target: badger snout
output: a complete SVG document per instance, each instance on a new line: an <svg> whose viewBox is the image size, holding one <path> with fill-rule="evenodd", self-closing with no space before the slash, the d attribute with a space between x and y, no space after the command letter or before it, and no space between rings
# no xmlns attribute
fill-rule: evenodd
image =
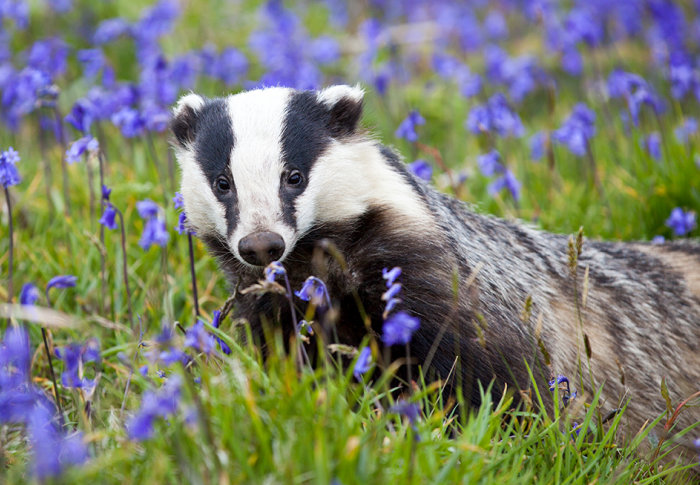
<svg viewBox="0 0 700 485"><path fill-rule="evenodd" d="M250 234L241 239L238 245L239 254L245 261L253 265L260 266L264 266L279 259L283 255L285 248L285 244L283 238L279 234L272 232L259 232Z"/></svg>

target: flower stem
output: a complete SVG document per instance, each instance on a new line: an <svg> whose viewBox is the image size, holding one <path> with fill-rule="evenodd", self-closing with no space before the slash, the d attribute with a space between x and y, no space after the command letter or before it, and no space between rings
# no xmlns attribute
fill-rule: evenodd
<svg viewBox="0 0 700 485"><path fill-rule="evenodd" d="M8 289L8 302L12 304L13 296L13 255L14 251L13 232L12 205L8 187L6 185L4 189L8 212L9 245L9 252Z"/></svg>
<svg viewBox="0 0 700 485"><path fill-rule="evenodd" d="M106 287L106 262L104 254L102 250L100 253L101 266L100 297L100 314L105 315ZM101 148L98 153L98 161L100 185L100 191L102 191L102 187L104 187L104 179L103 156ZM105 228L103 224L100 224L100 243L103 249L105 247ZM105 205L104 200L102 200L103 212Z"/></svg>
<svg viewBox="0 0 700 485"><path fill-rule="evenodd" d="M125 288L127 296L127 303L129 319L131 328L134 329L133 314L132 310L131 295L128 278L127 256L126 247L126 240L123 215L118 208L114 207L115 210L120 220L121 236L121 245L123 256L123 276Z"/></svg>
<svg viewBox="0 0 700 485"><path fill-rule="evenodd" d="M64 200L65 205L64 209L66 216L70 216L71 210L68 183L67 163L65 158L65 154L67 150L67 146L62 121L62 117L56 105L54 105L53 110L58 132L58 136L62 151L61 160L63 184Z"/></svg>
<svg viewBox="0 0 700 485"><path fill-rule="evenodd" d="M195 267L194 260L194 255L192 235L188 232L187 236L188 238L190 268L192 284L192 288L194 301L195 316L199 318L200 314L198 299L198 292L197 288Z"/></svg>
<svg viewBox="0 0 700 485"><path fill-rule="evenodd" d="M63 412L58 390L52 359L50 350L48 342L47 332L45 328L41 326L42 335L44 346L48 361L50 372L50 374L53 385L56 403L62 422L63 420ZM48 307L52 307L48 291L49 291L48 287L45 294Z"/></svg>

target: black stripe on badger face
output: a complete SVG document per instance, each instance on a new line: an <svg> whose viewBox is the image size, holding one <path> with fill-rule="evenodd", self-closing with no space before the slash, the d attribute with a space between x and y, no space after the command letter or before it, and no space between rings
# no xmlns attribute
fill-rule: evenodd
<svg viewBox="0 0 700 485"><path fill-rule="evenodd" d="M302 194L308 183L311 170L315 162L331 142L331 132L329 128L329 107L319 100L316 92L311 91L293 93L286 110L281 139L282 157L285 169L280 185L280 197L283 209L283 220L292 227L296 227L296 221L294 201L298 196ZM301 177L301 183L293 183L298 180L297 176Z"/></svg>
<svg viewBox="0 0 700 485"><path fill-rule="evenodd" d="M230 158L235 141L230 117L228 113L226 99L216 99L207 102L202 108L198 115L196 135L194 143L195 157L209 183L212 192L225 208L228 235L232 232L238 222L239 217L236 193L234 182L230 169Z"/></svg>

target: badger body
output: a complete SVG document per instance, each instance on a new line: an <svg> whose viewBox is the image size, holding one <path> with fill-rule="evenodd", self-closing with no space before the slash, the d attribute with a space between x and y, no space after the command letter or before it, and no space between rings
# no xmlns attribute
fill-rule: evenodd
<svg viewBox="0 0 700 485"><path fill-rule="evenodd" d="M568 237L536 230L526 225L482 215L410 174L396 154L358 129L363 93L358 87L334 86L318 92L271 87L211 100L190 93L175 107L172 128L176 153L182 172L182 191L188 223L214 254L231 283L244 288L261 280L264 266L273 259L284 263L292 288L299 288L310 274L323 278L338 315L335 328L341 343L358 346L369 332L381 336L384 309L382 268L402 267L399 309L421 319L420 327L410 342L410 358L430 376L441 378L450 392L460 386L469 402L479 404L479 385L491 386L497 398L505 388L522 391L532 387L527 365L545 390L549 379L557 374L567 375L575 388L579 388L581 363L588 370L584 334L590 349L590 371L597 385L603 384L602 405L613 410L629 401L626 419L632 433L667 409L658 389L664 377L674 405L700 390L700 245L693 242L667 244L584 242L575 273L570 265ZM278 322L287 338L295 332L287 305L279 295L239 295L235 315L247 319L261 336L263 322ZM697 408L686 409L680 416L679 429L700 420ZM587 370L579 394L593 392ZM371 323L367 329L357 303L358 297ZM392 347L391 358L404 356L404 347ZM529 299L530 311L522 312Z"/></svg>

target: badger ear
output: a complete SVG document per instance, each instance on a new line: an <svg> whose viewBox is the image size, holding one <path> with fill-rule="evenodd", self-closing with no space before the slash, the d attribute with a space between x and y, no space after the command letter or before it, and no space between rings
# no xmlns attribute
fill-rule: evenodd
<svg viewBox="0 0 700 485"><path fill-rule="evenodd" d="M180 98L177 104L173 110L173 117L170 124L170 129L174 136L177 143L181 148L185 148L194 141L196 133L198 115L205 102L204 98L194 93L190 93Z"/></svg>
<svg viewBox="0 0 700 485"><path fill-rule="evenodd" d="M362 113L364 90L358 85L353 87L345 85L337 85L329 87L319 92L318 97L321 102L324 103L329 110L329 115L327 125L331 134L335 139L355 133L356 128Z"/></svg>

